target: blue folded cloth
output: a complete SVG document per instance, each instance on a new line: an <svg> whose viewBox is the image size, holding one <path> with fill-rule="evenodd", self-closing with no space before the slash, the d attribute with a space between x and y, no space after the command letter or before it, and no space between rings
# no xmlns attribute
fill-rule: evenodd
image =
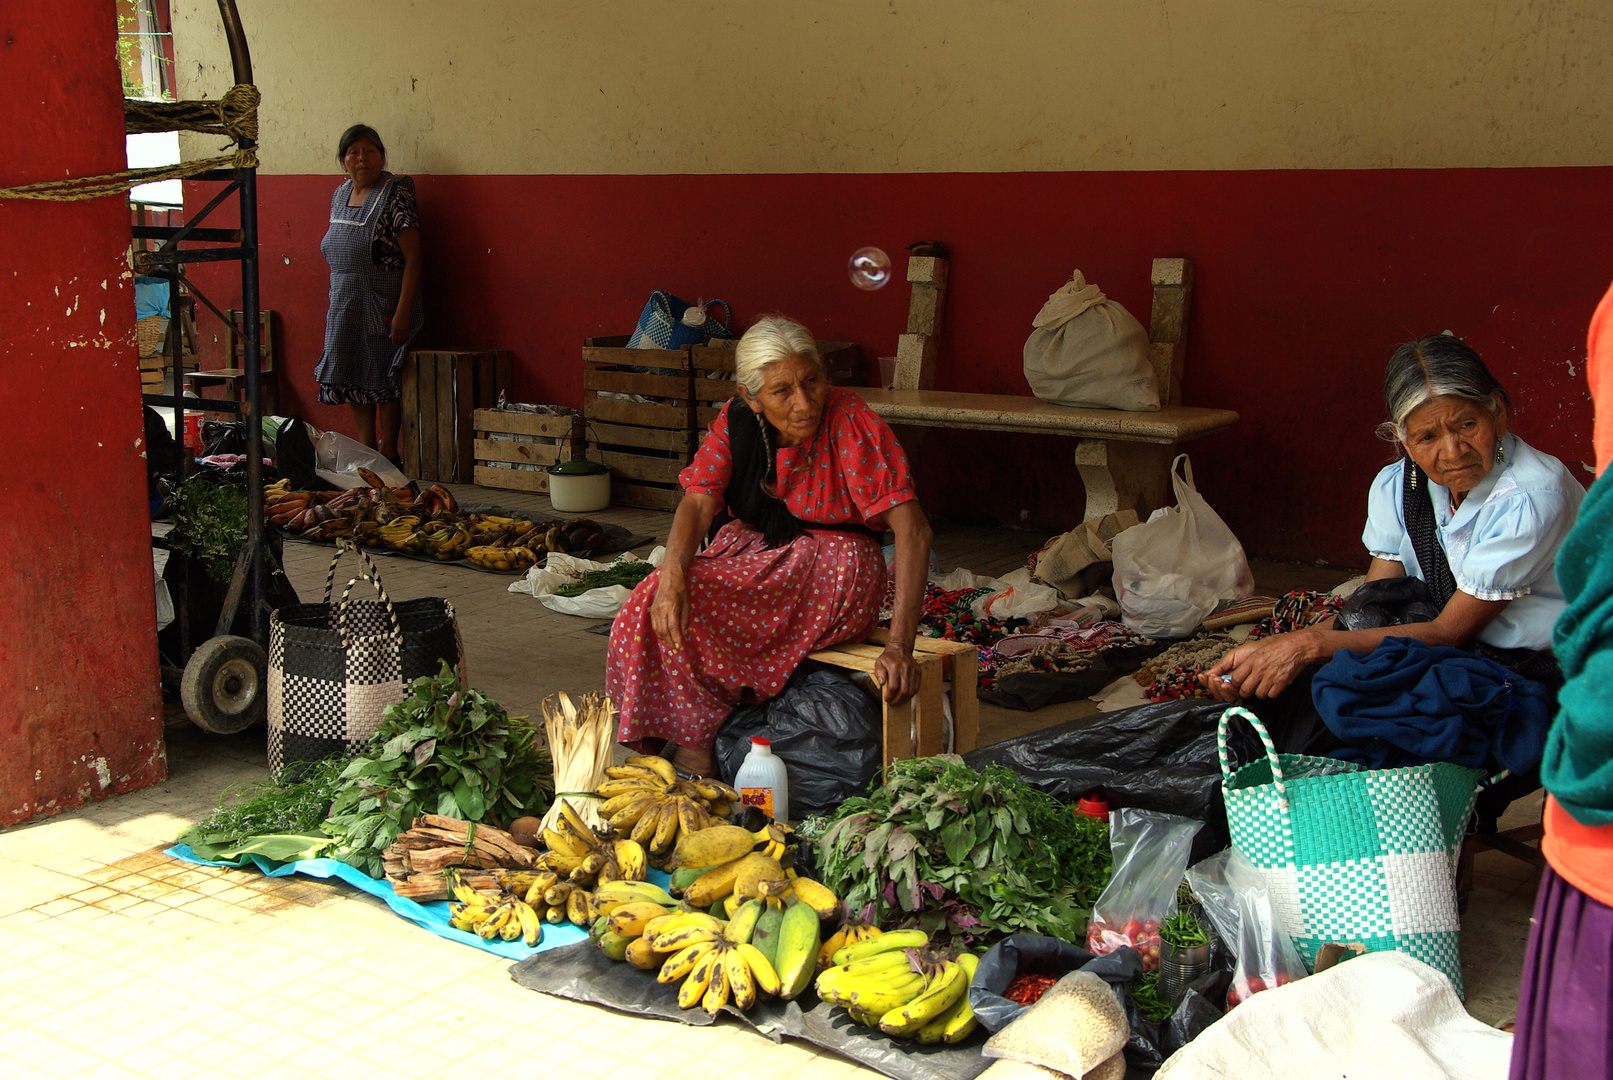
<svg viewBox="0 0 1613 1080"><path fill-rule="evenodd" d="M1411 637L1388 637L1369 653L1339 652L1317 672L1312 683L1313 702L1326 725L1346 746L1332 755L1374 768L1391 768L1440 760L1474 768L1504 767L1520 774L1539 765L1551 716L1548 688L1519 676L1496 663L1454 648L1431 646Z"/></svg>

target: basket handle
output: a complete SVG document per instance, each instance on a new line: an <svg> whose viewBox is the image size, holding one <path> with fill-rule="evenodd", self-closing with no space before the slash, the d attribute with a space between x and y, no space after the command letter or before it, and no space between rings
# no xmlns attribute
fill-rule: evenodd
<svg viewBox="0 0 1613 1080"><path fill-rule="evenodd" d="M1265 748L1273 779L1286 813L1288 802L1288 796L1279 758L1269 733L1257 716L1245 708L1234 706L1224 711L1219 721L1217 735L1217 749L1224 785L1231 782L1233 771L1230 761L1230 751L1228 741L1230 722L1235 717L1245 720L1260 738Z"/></svg>
<svg viewBox="0 0 1613 1080"><path fill-rule="evenodd" d="M348 615L350 603L350 593L359 581L368 581L378 593L392 624L392 636L400 650L403 644L403 631L392 601L378 578L364 574L350 579L343 591L337 610L337 629L344 653L351 648L350 632L348 626Z"/></svg>
<svg viewBox="0 0 1613 1080"><path fill-rule="evenodd" d="M724 316L721 323L722 328L726 332L731 332L731 310L726 301L719 299L714 299L701 306L708 309L711 305L718 304L722 305L724 312Z"/></svg>
<svg viewBox="0 0 1613 1080"><path fill-rule="evenodd" d="M350 551L356 553L364 565L364 572L359 576L371 578L379 589L381 587L378 569L366 552L350 540L342 539L337 542L336 551L329 566L324 594L324 603L328 604L332 602L333 591L337 565L344 554Z"/></svg>

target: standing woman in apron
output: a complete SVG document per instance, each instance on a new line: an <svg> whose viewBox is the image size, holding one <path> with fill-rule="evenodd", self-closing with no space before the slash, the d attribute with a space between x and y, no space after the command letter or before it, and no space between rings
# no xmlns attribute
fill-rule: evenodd
<svg viewBox="0 0 1613 1080"><path fill-rule="evenodd" d="M417 204L413 179L387 173L384 144L374 129L360 123L346 130L339 141L337 158L348 177L332 195L329 227L320 248L332 271L324 348L316 373L320 403L349 405L359 441L397 462L401 365L408 343L423 325L423 306L419 294L421 250Z"/></svg>

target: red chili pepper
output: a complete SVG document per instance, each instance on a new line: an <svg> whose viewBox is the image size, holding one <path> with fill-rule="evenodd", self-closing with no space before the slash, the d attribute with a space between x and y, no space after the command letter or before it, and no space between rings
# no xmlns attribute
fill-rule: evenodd
<svg viewBox="0 0 1613 1080"><path fill-rule="evenodd" d="M1048 976L1024 974L1015 978L1010 984L1005 993L1006 997L1019 1004L1028 1006L1034 1003L1057 982L1056 978Z"/></svg>

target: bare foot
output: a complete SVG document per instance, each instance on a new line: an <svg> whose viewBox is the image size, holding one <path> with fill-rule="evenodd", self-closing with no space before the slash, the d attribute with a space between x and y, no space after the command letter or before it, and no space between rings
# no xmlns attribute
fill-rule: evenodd
<svg viewBox="0 0 1613 1080"><path fill-rule="evenodd" d="M673 759L675 767L684 772L703 777L713 777L716 773L716 766L714 756L710 750L700 750L680 745Z"/></svg>

